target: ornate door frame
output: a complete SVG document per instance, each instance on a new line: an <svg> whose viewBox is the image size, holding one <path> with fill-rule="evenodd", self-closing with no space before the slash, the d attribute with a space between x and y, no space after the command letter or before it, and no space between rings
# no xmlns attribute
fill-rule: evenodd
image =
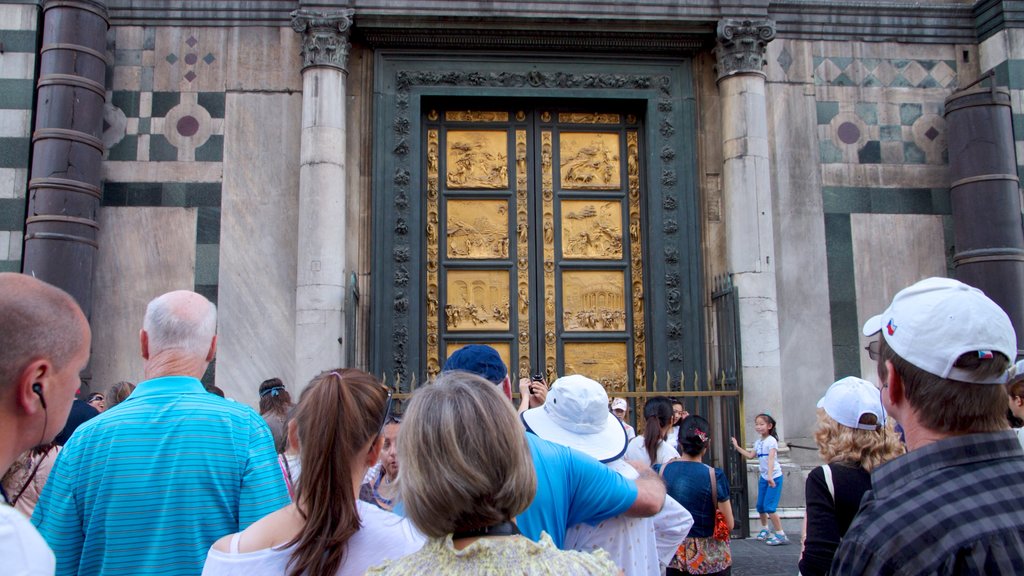
<svg viewBox="0 0 1024 576"><path fill-rule="evenodd" d="M374 71L373 230L373 302L371 314L371 369L403 393L427 378L427 342L422 330L426 299L426 190L420 190L427 169L418 148L425 140L420 121L424 98L531 99L629 101L644 111L644 173L648 196L644 215L646 276L642 292L646 314L647 363L644 382L635 382L636 389L666 390L705 372L705 334L702 304L701 246L696 149L696 113L692 67L689 59L668 60L534 57L529 60L502 55L431 54L428 58L402 51L380 50L375 55Z"/></svg>

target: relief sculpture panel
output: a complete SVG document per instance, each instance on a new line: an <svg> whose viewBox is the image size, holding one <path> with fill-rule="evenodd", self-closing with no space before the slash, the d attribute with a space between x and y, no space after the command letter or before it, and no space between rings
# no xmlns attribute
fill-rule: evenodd
<svg viewBox="0 0 1024 576"><path fill-rule="evenodd" d="M508 135L506 131L454 131L447 132L447 187L454 189L504 189L508 187Z"/></svg>
<svg viewBox="0 0 1024 576"><path fill-rule="evenodd" d="M510 302L509 297L509 272L505 270L452 270L447 273L446 285L447 289L447 299L444 309L447 331L509 331Z"/></svg>
<svg viewBox="0 0 1024 576"><path fill-rule="evenodd" d="M626 316L625 279L622 271L603 271L588 270L584 271L565 271L562 275L562 311L563 331L624 331L626 327Z"/></svg>
<svg viewBox="0 0 1024 576"><path fill-rule="evenodd" d="M588 342L586 343L566 343L564 349L564 371L565 375L578 374L584 375L602 384L610 396L628 391L627 347L625 343L617 342Z"/></svg>
<svg viewBox="0 0 1024 576"><path fill-rule="evenodd" d="M508 217L509 205L507 200L450 200L446 203L447 257L455 259L504 259L509 257Z"/></svg>
<svg viewBox="0 0 1024 576"><path fill-rule="evenodd" d="M615 190L621 188L620 150L619 135L615 133L584 133L562 132L559 139L561 187L565 189L600 190Z"/></svg>
<svg viewBox="0 0 1024 576"><path fill-rule="evenodd" d="M622 205L616 201L565 200L561 202L562 248L563 257L567 259L600 259L617 260L623 257Z"/></svg>

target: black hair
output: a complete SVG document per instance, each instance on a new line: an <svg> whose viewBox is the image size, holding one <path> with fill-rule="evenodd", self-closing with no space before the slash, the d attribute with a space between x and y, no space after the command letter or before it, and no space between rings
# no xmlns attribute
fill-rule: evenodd
<svg viewBox="0 0 1024 576"><path fill-rule="evenodd" d="M769 434L777 440L779 439L776 429L777 429L777 424L775 419L770 415L766 413L760 413L755 417L755 421L758 418L763 418L767 421L770 426Z"/></svg>
<svg viewBox="0 0 1024 576"><path fill-rule="evenodd" d="M690 456L699 456L709 444L711 439L710 434L710 423L704 418L697 415L689 415L680 423L679 440L679 444L682 451Z"/></svg>
<svg viewBox="0 0 1024 576"><path fill-rule="evenodd" d="M644 410L645 425L644 436L644 444L652 465L656 462L657 448L662 439L662 428L668 425L671 420L673 412L671 402L665 397L656 397L647 401Z"/></svg>

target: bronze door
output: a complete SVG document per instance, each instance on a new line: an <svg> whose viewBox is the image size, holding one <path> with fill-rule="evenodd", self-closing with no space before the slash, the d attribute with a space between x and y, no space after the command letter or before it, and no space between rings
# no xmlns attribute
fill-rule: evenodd
<svg viewBox="0 0 1024 576"><path fill-rule="evenodd" d="M513 375L524 376L542 370L550 381L562 374L580 373L603 383L610 394L631 389L630 382L644 382L645 359L641 217L641 128L636 115L620 110L577 111L554 108L521 109L488 106L477 110L429 108L424 120L426 193L426 352L428 375L434 376L449 354L469 343L486 343L498 349Z"/></svg>

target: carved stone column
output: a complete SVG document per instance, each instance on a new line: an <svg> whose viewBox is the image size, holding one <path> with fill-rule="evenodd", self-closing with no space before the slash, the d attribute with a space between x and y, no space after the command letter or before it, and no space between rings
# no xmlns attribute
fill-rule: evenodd
<svg viewBox="0 0 1024 576"><path fill-rule="evenodd" d="M300 389L320 371L344 365L342 338L351 337L343 333L344 315L346 232L346 85L350 30L354 11L350 9L332 10L300 10L291 13L293 29L302 35L303 89L300 154L297 279L296 288L295 386Z"/></svg>
<svg viewBox="0 0 1024 576"><path fill-rule="evenodd" d="M718 23L715 53L717 62L717 81L722 104L723 180L724 215L727 227L727 258L734 285L738 288L744 394L746 410L745 421L752 427L754 414L766 411L779 416L782 406L778 314L775 269L771 179L769 156L764 65L765 45L775 37L775 22L724 19ZM777 417L781 433L783 420Z"/></svg>

